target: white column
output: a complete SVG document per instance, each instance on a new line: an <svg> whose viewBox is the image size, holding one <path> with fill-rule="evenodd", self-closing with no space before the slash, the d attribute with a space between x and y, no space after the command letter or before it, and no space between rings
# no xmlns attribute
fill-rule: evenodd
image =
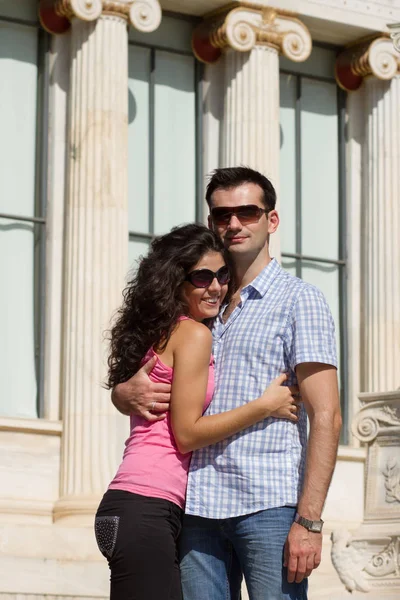
<svg viewBox="0 0 400 600"><path fill-rule="evenodd" d="M360 311L361 299L360 277L362 257L361 234L362 194L362 155L364 140L364 101L363 90L359 90L347 95L347 116L348 120L347 129L346 158L346 219L349 224L346 233L348 292L348 338L349 360L347 368L348 372L348 397L349 401L348 412L350 423L359 410L359 403L357 395L360 391L361 371L360 357L361 353L361 341L360 337L361 317ZM351 445L359 446L359 441L352 435L350 441Z"/></svg>
<svg viewBox="0 0 400 600"><path fill-rule="evenodd" d="M398 389L400 385L400 186L400 77L396 76L390 81L383 81L371 76L365 80L365 127L366 133L363 156L363 194L362 217L363 224L362 281L363 296L362 311L362 345L363 350L362 390L370 392L381 392Z"/></svg>
<svg viewBox="0 0 400 600"><path fill-rule="evenodd" d="M92 23L72 18L71 44L70 103L68 153L68 184L66 213L63 358L63 415L61 497L54 508L55 518L93 513L99 498L115 472L116 465L115 454L117 423L116 412L110 401L109 393L102 386L106 372L104 332L109 328L111 315L121 302L121 293L127 268L127 99L128 55L127 22L122 16L105 14Z"/></svg>
<svg viewBox="0 0 400 600"><path fill-rule="evenodd" d="M48 159L48 197L46 249L46 299L45 322L45 365L44 396L45 418L59 421L61 412L60 399L61 377L62 321L63 273L61 267L64 254L64 223L66 188L67 109L70 65L70 32L52 38L50 61L49 116Z"/></svg>
<svg viewBox="0 0 400 600"><path fill-rule="evenodd" d="M249 52L238 52L229 48L225 53L225 92L223 136L221 145L222 167L242 164L251 166L269 177L276 187L279 183L279 138L279 54L277 49L266 45L257 45Z"/></svg>
<svg viewBox="0 0 400 600"><path fill-rule="evenodd" d="M225 53L225 95L223 129L221 144L221 167L244 165L252 167L267 176L274 186L278 197L277 209L279 209L279 54L277 49L267 45L257 45L249 52L239 52L229 48ZM274 257L280 258L280 248L279 237L275 235L271 238L271 252Z"/></svg>
<svg viewBox="0 0 400 600"><path fill-rule="evenodd" d="M222 52L223 76L218 88L224 99L220 138L219 167L245 165L260 171L270 179L276 189L279 202L279 166L280 144L279 115L279 52L295 62L306 61L311 51L311 37L306 27L298 20L270 7L255 7L245 7L228 8L225 14L218 13L214 19L201 24L195 32L193 48L199 59L214 63ZM271 254L280 259L279 235L275 234L271 240ZM206 102L206 114L212 113L212 102ZM211 75L208 67L208 78L214 86L219 84ZM207 96L215 100L217 92L212 93L208 88ZM210 154L210 143L207 150ZM214 111L218 103L214 103Z"/></svg>

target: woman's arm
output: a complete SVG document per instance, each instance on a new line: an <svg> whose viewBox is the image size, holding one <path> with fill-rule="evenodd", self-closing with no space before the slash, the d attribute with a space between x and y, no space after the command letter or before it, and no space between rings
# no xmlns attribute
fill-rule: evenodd
<svg viewBox="0 0 400 600"><path fill-rule="evenodd" d="M211 333L204 325L190 321L186 321L181 324L174 341L174 374L171 393L171 412L172 426L178 449L184 453L218 442L270 416L279 417L297 421L295 402L289 388L282 385L286 378L284 374L277 378L267 389L262 396L239 407L216 415L202 416L206 394L212 341Z"/></svg>

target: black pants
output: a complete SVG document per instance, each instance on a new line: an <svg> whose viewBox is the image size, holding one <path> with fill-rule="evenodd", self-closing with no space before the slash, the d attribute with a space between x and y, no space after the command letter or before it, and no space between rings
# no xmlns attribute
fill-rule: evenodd
<svg viewBox="0 0 400 600"><path fill-rule="evenodd" d="M111 583L110 600L182 600L177 543L182 521L182 510L175 504L166 500L142 496L125 491L109 490L105 494L99 506L95 519L95 533L99 549L108 561L111 573Z"/></svg>

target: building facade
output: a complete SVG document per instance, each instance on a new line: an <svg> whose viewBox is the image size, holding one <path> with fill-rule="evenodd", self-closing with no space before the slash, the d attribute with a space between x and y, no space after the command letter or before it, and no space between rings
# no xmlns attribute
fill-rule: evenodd
<svg viewBox="0 0 400 600"><path fill-rule="evenodd" d="M178 224L207 218L204 194L206 174L218 166L245 164L265 172L278 190L281 227L272 242L273 253L288 271L318 286L325 293L335 318L340 361L339 376L344 425L337 466L326 505L323 563L310 580L310 600L338 600L352 594L368 598L394 598L400 590L400 397L400 201L400 56L396 25L400 20L400 0L257 0L229 3L225 0L128 0L82 2L78 0L21 1L0 0L0 271L1 275L0 512L0 600L40 600L44 598L106 598L108 591L108 569L95 544L92 523L97 503L116 469L128 431L127 419L116 413L102 384L105 373L105 331L118 304L127 274L154 236ZM364 551L365 565L356 561Z"/></svg>

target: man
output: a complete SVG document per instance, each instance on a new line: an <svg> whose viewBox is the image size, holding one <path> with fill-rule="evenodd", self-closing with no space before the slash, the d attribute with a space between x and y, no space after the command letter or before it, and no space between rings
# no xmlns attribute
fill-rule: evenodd
<svg viewBox="0 0 400 600"><path fill-rule="evenodd" d="M272 379L284 370L290 373L289 385L298 382L304 406L296 426L284 420L268 419L229 439L195 452L192 458L187 491L186 511L181 539L181 575L185 600L235 600L240 597L240 585L243 572L251 600L305 599L307 595L307 577L320 564L322 541L322 511L335 464L341 421L338 394L333 320L324 298L316 288L286 273L269 254L269 236L277 230L280 220L275 209L276 195L270 180L250 168L238 167L215 170L207 188L206 198L210 209L209 224L219 235L231 252L235 270L236 291L231 301L216 321L213 331L216 368L216 389L208 413L213 414L230 409L261 393ZM116 387L113 393L113 402L122 413L133 411L152 420L162 418L168 406L169 388L157 388L148 381L145 368L128 381ZM311 422L308 443L306 411Z"/></svg>

